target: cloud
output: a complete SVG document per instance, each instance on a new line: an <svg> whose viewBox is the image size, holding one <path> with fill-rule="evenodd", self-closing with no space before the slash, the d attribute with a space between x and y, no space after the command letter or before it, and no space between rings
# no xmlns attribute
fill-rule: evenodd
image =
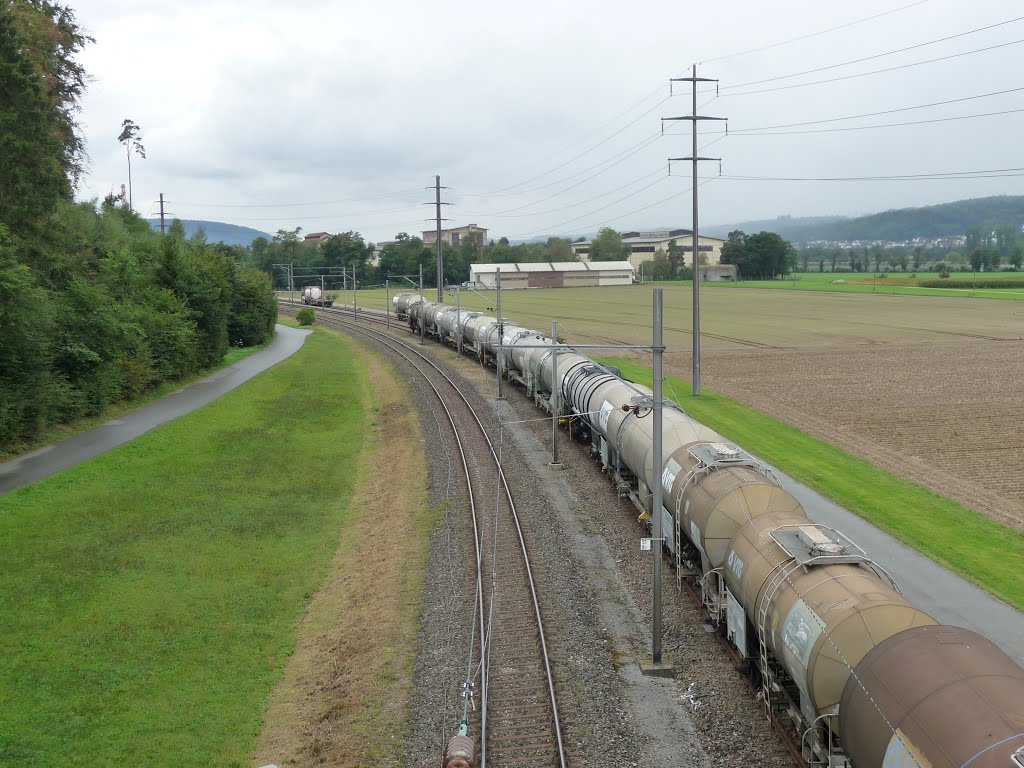
<svg viewBox="0 0 1024 768"><path fill-rule="evenodd" d="M245 223L271 231L290 225L361 230L372 240L422 228L427 187L438 172L456 205L452 215L488 226L497 235L539 231L585 231L611 219L614 226L690 225L687 198L665 199L686 189L686 174L644 190L635 181L666 167L666 158L690 153L689 136L665 136L611 166L611 161L660 131L660 117L687 113L689 97L666 98L668 77L688 73L688 63L785 40L893 8L882 0L859 6L792 0L723 3L701 7L666 0L619 3L573 0L495 5L453 0L431 5L405 0L374 2L194 0L141 8L118 0L90 0L78 8L79 21L98 39L82 58L94 78L81 116L92 161L82 196L102 195L125 179L124 155L115 139L121 119L131 117L142 127L149 158L132 166L136 201L155 199L159 192L180 203L180 215ZM1015 87L1017 47L808 88L735 96L729 91L746 91L880 69L1024 37L1013 25L891 57L738 89L734 85L822 67L978 27L1016 15L1011 2L934 1L794 44L708 63L700 73L720 78L723 89L703 110L730 118L730 129L817 120ZM845 133L730 137L708 147L728 176L833 176L1004 167L1015 150L1020 116ZM1015 190L1013 179L950 183L824 183L711 181L702 190L702 215L705 221L724 222L783 214L855 213ZM903 114L930 118L983 111L967 104ZM983 106L998 109L1024 105L1008 95ZM702 166L702 176L718 175L717 163ZM293 206L355 198L356 202ZM702 126L708 143L716 127Z"/></svg>

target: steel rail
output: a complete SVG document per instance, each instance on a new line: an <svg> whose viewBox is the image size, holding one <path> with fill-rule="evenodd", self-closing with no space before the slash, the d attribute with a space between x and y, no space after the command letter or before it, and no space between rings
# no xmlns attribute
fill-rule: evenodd
<svg viewBox="0 0 1024 768"><path fill-rule="evenodd" d="M320 308L321 312L342 316L331 320L340 325L353 328L376 338L413 364L428 381L426 373L413 361L388 342L395 342L421 358L442 376L463 401L480 430L494 459L516 528L537 624L542 656L550 700L560 768L567 768L557 701L541 613L527 547L515 503L497 453L492 442L477 413L464 393L447 374L433 361L413 346L382 332L361 327L358 323L342 315L348 313L343 309ZM485 725L481 725L481 740L482 750L486 749L486 738ZM484 701L486 701L486 678L482 672ZM281 301L288 306L301 306L297 302ZM369 315L366 319L379 323L376 316ZM482 713L482 723L486 722L486 706ZM440 399L440 395L431 381L431 386ZM487 768L482 759L481 768Z"/></svg>

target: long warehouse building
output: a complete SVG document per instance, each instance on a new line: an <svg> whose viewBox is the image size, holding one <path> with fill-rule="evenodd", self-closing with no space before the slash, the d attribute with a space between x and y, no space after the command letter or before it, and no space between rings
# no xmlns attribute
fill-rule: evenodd
<svg viewBox="0 0 1024 768"><path fill-rule="evenodd" d="M607 262L553 262L486 264L471 264L470 269L470 280L475 288L495 288L497 271L501 270L501 284L503 289L629 285L633 283L634 269L628 260Z"/></svg>

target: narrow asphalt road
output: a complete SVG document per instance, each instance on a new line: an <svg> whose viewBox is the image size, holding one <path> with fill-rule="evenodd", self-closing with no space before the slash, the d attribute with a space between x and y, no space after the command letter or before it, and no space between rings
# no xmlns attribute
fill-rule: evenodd
<svg viewBox="0 0 1024 768"><path fill-rule="evenodd" d="M268 347L238 362L120 418L33 452L0 464L0 495L49 476L106 452L182 415L189 413L214 400L295 353L301 348L310 331L277 325L275 338Z"/></svg>

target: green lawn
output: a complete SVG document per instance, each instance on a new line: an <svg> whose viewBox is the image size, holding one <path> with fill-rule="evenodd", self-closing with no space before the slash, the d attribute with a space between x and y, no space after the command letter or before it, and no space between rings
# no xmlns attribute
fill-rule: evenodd
<svg viewBox="0 0 1024 768"><path fill-rule="evenodd" d="M672 390L667 392L687 413L801 482L1017 608L1024 611L1024 533L1011 530L938 495L896 477L777 420L706 389L699 398L691 396L691 383L672 376L665 377ZM620 368L624 376L650 387L652 380L650 369L624 359L603 357L603 362Z"/></svg>
<svg viewBox="0 0 1024 768"><path fill-rule="evenodd" d="M374 395L346 340L317 332L297 354L213 403L94 460L0 498L0 627L0 766L247 766L266 702L293 647L298 621L330 562L352 490L349 468L359 456Z"/></svg>

